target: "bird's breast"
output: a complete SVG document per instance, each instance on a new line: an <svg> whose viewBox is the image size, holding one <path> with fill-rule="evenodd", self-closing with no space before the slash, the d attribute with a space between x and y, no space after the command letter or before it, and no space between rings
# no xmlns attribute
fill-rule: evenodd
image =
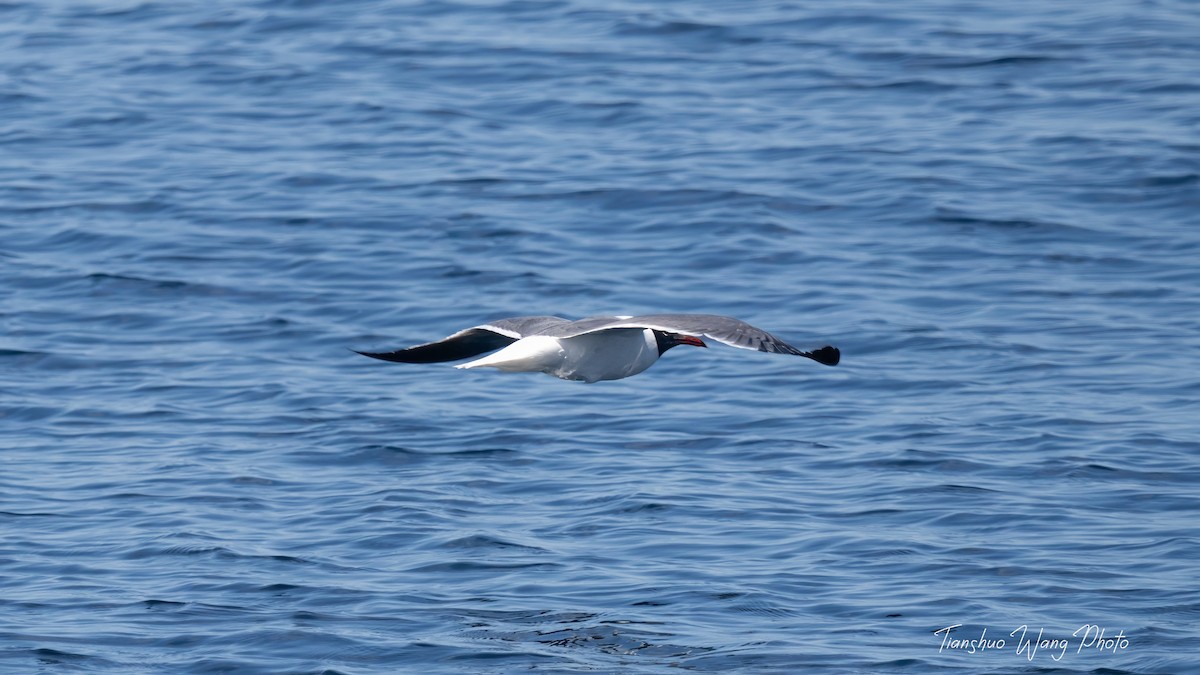
<svg viewBox="0 0 1200 675"><path fill-rule="evenodd" d="M620 379L640 373L652 365L658 358L659 354L656 340L652 330L636 328L606 330L558 340L565 353L562 365L549 373L563 379L591 382Z"/></svg>

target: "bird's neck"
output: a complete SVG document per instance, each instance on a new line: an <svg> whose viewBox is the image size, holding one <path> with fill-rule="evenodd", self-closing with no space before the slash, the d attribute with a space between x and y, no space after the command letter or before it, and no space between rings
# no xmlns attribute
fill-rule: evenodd
<svg viewBox="0 0 1200 675"><path fill-rule="evenodd" d="M653 331L657 345L659 357L660 356L673 347L678 346L676 342L664 332L656 330Z"/></svg>

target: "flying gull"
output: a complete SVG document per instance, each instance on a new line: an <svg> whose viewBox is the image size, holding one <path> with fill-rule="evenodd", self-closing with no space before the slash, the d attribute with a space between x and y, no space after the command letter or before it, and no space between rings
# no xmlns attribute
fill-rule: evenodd
<svg viewBox="0 0 1200 675"><path fill-rule="evenodd" d="M640 316L600 316L575 321L553 316L537 316L508 318L465 329L438 341L386 353L356 352L372 358L401 363L434 363L460 360L495 351L488 356L456 366L461 369L492 367L505 372L542 372L564 379L591 382L626 378L646 370L666 351L678 345L705 347L704 337L738 348L802 356L829 366L839 364L840 351L830 345L809 352L797 349L769 333L734 318L703 314L655 314Z"/></svg>

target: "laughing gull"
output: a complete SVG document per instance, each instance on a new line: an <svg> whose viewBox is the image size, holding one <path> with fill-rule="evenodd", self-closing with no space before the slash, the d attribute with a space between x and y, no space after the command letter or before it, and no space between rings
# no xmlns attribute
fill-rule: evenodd
<svg viewBox="0 0 1200 675"><path fill-rule="evenodd" d="M738 348L806 357L828 366L839 364L840 351L830 345L809 352L800 350L764 331L734 318L702 314L656 314L640 316L601 316L574 321L554 316L539 316L508 318L462 330L442 340L386 353L356 352L372 358L401 363L433 363L459 360L498 350L487 356L455 367L462 369L492 367L507 372L543 372L563 379L589 382L622 379L645 371L666 351L677 345L708 347L701 338L705 337Z"/></svg>

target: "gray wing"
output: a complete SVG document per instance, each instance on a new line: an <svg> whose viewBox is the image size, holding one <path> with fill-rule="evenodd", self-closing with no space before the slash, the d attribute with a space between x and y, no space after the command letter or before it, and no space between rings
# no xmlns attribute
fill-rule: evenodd
<svg viewBox="0 0 1200 675"><path fill-rule="evenodd" d="M379 353L356 351L365 356L387 361L407 363L434 363L458 360L475 356L502 348L523 337L542 334L544 330L570 323L567 319L550 316L533 316L502 319L463 330L440 340L390 352Z"/></svg>
<svg viewBox="0 0 1200 675"><path fill-rule="evenodd" d="M560 338L567 338L601 330L620 327L647 327L645 326L616 326L621 322L634 320L641 317L621 316L595 316L573 321L566 321L560 324L547 326L537 334Z"/></svg>
<svg viewBox="0 0 1200 675"><path fill-rule="evenodd" d="M826 346L810 352L796 348L770 333L734 318L716 315L700 314L656 314L630 317L597 317L554 328L557 337L569 337L597 331L619 328L647 328L660 331L708 338L734 347L764 352L797 355L810 358L826 365L836 365L840 359L840 351L834 347Z"/></svg>
<svg viewBox="0 0 1200 675"><path fill-rule="evenodd" d="M534 335L545 335L556 327L573 323L570 320L555 316L527 316L502 319L484 324L475 328L488 330L517 339Z"/></svg>

